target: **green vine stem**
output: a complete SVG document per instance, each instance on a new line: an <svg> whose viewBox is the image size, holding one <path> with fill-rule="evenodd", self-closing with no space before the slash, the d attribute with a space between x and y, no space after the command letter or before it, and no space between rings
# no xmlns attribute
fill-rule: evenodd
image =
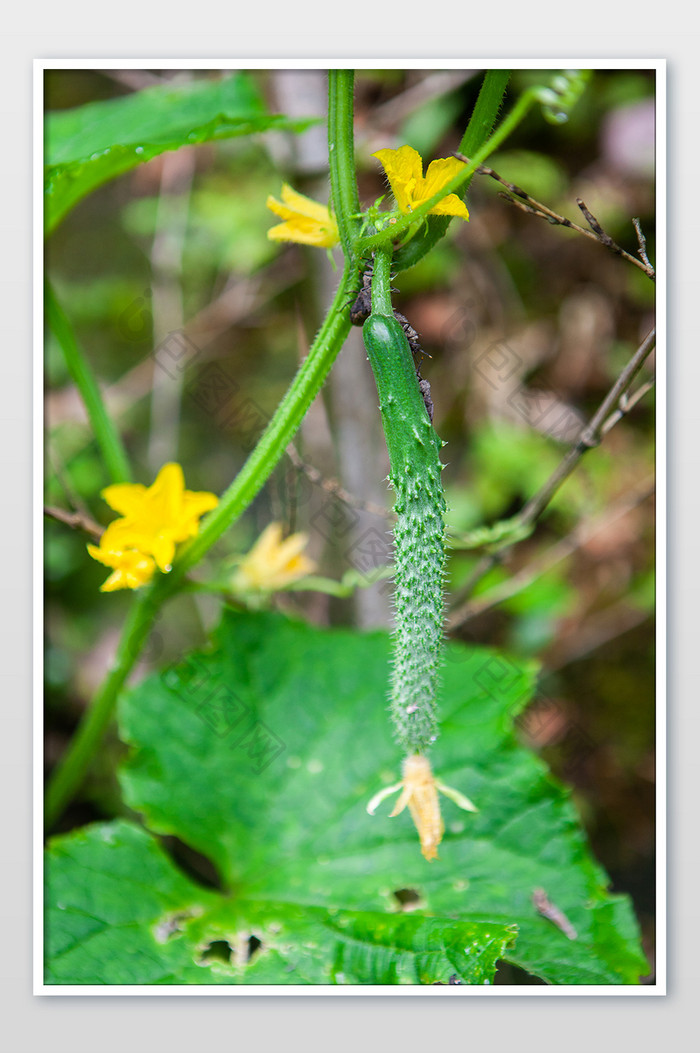
<svg viewBox="0 0 700 1053"><path fill-rule="evenodd" d="M66 751L54 770L45 796L45 824L49 830L58 819L82 782L111 720L118 695L146 641L159 605L156 588L152 587L134 599L123 629L114 664L95 695Z"/></svg>
<svg viewBox="0 0 700 1053"><path fill-rule="evenodd" d="M129 461L118 433L107 411L96 379L78 343L69 320L59 303L51 286L47 281L45 293L45 313L47 324L61 347L68 370L81 396L108 472L113 483L129 482L131 478Z"/></svg>
<svg viewBox="0 0 700 1053"><path fill-rule="evenodd" d="M353 119L354 115L354 70L329 70L329 77L328 143L329 151L329 171L333 204L344 255L347 262L355 263L355 243L359 230L360 205L355 172Z"/></svg>
<svg viewBox="0 0 700 1053"><path fill-rule="evenodd" d="M470 156L484 144L492 132L499 113L510 77L511 71L507 69L487 70L477 101L459 146L459 152Z"/></svg>
<svg viewBox="0 0 700 1053"><path fill-rule="evenodd" d="M158 610L184 583L185 574L198 562L249 505L271 474L294 435L311 403L318 393L350 329L348 304L358 293L360 278L353 260L347 258L342 278L328 313L305 359L257 445L216 508L206 517L197 536L182 549L167 576L161 576L135 600L123 629L114 666L99 689L49 783L46 799L46 819L49 826L56 821L82 782L112 716L119 692L124 685L143 647ZM352 110L348 111L347 98L352 102L352 88L346 76L342 82L346 105L334 107L332 118L329 107L329 141L342 143L341 156L352 158ZM352 202L352 189L348 184L355 181L354 171L343 164L330 171L334 200Z"/></svg>

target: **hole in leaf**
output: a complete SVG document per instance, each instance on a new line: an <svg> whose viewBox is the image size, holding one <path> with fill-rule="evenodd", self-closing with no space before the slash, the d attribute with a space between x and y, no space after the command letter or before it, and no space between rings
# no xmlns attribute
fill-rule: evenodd
<svg viewBox="0 0 700 1053"><path fill-rule="evenodd" d="M154 929L154 935L156 940L160 943L164 943L171 939L179 933L183 931L184 925L183 923L197 914L196 910L188 911L187 910L166 915L157 923Z"/></svg>
<svg viewBox="0 0 700 1053"><path fill-rule="evenodd" d="M247 961L250 962L250 961L262 945L262 941L252 934L248 940L248 948Z"/></svg>
<svg viewBox="0 0 700 1053"><path fill-rule="evenodd" d="M421 895L415 889L405 888L394 890L393 895L399 905L401 911L407 912L418 909L424 905Z"/></svg>
<svg viewBox="0 0 700 1053"><path fill-rule="evenodd" d="M222 939L213 941L203 949L200 960L203 962L215 960L230 963L232 956L232 949L228 941Z"/></svg>
<svg viewBox="0 0 700 1053"><path fill-rule="evenodd" d="M223 884L216 869L209 859L172 835L168 835L160 838L162 846L185 874L199 884L217 891L225 891Z"/></svg>
<svg viewBox="0 0 700 1053"><path fill-rule="evenodd" d="M497 970L493 982L494 985L546 985L545 981L512 964L500 960L497 964Z"/></svg>

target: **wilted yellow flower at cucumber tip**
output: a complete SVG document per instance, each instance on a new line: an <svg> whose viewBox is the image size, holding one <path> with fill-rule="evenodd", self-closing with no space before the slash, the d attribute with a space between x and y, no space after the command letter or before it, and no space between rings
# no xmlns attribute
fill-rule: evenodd
<svg viewBox="0 0 700 1053"><path fill-rule="evenodd" d="M380 790L370 801L367 806L368 813L373 815L379 804L388 796L400 790L400 795L390 817L398 816L407 805L419 835L422 853L427 861L437 858L437 849L445 832L440 810L438 791L447 796L462 809L472 811L479 810L468 798L435 778L428 758L420 753L406 756L403 762L403 781Z"/></svg>

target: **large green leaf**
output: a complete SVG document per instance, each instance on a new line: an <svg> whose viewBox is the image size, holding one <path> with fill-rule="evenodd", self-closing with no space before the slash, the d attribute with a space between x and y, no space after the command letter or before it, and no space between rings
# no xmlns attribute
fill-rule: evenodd
<svg viewBox="0 0 700 1053"><path fill-rule="evenodd" d="M424 861L408 812L390 819L385 805L374 818L366 815L365 803L377 789L398 779L398 751L390 736L385 705L390 641L385 635L321 630L276 616L227 612L210 653L189 656L180 666L153 677L121 699L121 736L134 747L121 776L126 799L154 833L174 835L215 862L225 888L223 899L190 925L198 946L219 937L234 945L242 932L263 941L247 968L232 972L228 983L335 982L429 982L456 973L470 983L488 983L499 956L554 984L631 984L648 971L628 898L606 893L607 877L591 857L568 791L555 782L538 759L518 744L511 725L532 695L534 670L486 649L448 646L443 676L441 733L432 759L439 778L471 797L481 811L468 815L443 798L446 832L438 861ZM576 930L576 940L536 912L531 897L540 887ZM400 890L412 890L416 911L399 913Z"/></svg>
<svg viewBox="0 0 700 1053"><path fill-rule="evenodd" d="M105 182L166 151L189 145L276 129L300 131L315 119L293 121L282 115L270 115L253 81L246 73L239 72L222 79L206 79L183 85L156 86L121 98L92 103L73 109L47 113L45 127L45 224L47 234L79 200Z"/></svg>

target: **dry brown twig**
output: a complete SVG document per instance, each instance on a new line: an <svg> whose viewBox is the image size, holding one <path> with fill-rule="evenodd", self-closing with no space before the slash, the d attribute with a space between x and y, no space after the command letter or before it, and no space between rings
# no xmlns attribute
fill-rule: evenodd
<svg viewBox="0 0 700 1053"><path fill-rule="evenodd" d="M351 507L362 510L374 515L386 518L391 515L390 511L384 507L369 501L363 501L353 496L335 480L326 478L318 469L304 461L294 445L290 443L287 448L286 452L296 470L302 472L313 484L318 486L328 494Z"/></svg>
<svg viewBox="0 0 700 1053"><path fill-rule="evenodd" d="M552 546L541 556L532 561L507 580L491 589L483 595L470 601L451 614L447 628L455 629L523 591L555 566L584 545L598 533L637 507L652 496L655 491L654 481L650 480L621 497L602 513L582 521L567 535Z"/></svg>
<svg viewBox="0 0 700 1053"><path fill-rule="evenodd" d="M532 903L537 913L557 926L570 940L574 940L578 938L578 933L565 914L554 904L549 899L544 889L540 888L533 889Z"/></svg>
<svg viewBox="0 0 700 1053"><path fill-rule="evenodd" d="M459 603L469 597L475 586L503 557L504 553L529 534L529 528L533 526L563 483L574 470L585 453L600 444L604 437L618 421L624 417L651 385L645 383L632 398L627 398L627 392L655 346L655 329L652 329L630 360L611 388L598 409L549 478L512 521L514 540L503 544L497 551L490 552L481 559L472 572L455 601ZM453 616L452 627L459 623L458 610Z"/></svg>
<svg viewBox="0 0 700 1053"><path fill-rule="evenodd" d="M653 616L648 610L630 606L624 598L608 606L582 622L578 627L576 633L569 634L548 649L546 657L546 667L548 673L556 672L570 664L582 660L595 651L623 635L637 628Z"/></svg>
<svg viewBox="0 0 700 1053"><path fill-rule="evenodd" d="M104 529L82 512L71 512L52 506L44 506L44 515L73 529L81 530L99 541Z"/></svg>
<svg viewBox="0 0 700 1053"><path fill-rule="evenodd" d="M525 212L543 219L553 225L558 225L574 230L582 235L603 245L615 254L622 257L644 272L651 280L655 282L655 270L648 258L646 251L646 240L642 232L639 219L633 219L639 245L639 259L621 248L603 228L581 198L577 198L576 202L591 229L589 230L560 215L545 205L533 198L517 185L507 181L491 168L481 165L475 169L476 174L490 176L510 192L498 195ZM453 155L467 164L469 159L458 152Z"/></svg>

